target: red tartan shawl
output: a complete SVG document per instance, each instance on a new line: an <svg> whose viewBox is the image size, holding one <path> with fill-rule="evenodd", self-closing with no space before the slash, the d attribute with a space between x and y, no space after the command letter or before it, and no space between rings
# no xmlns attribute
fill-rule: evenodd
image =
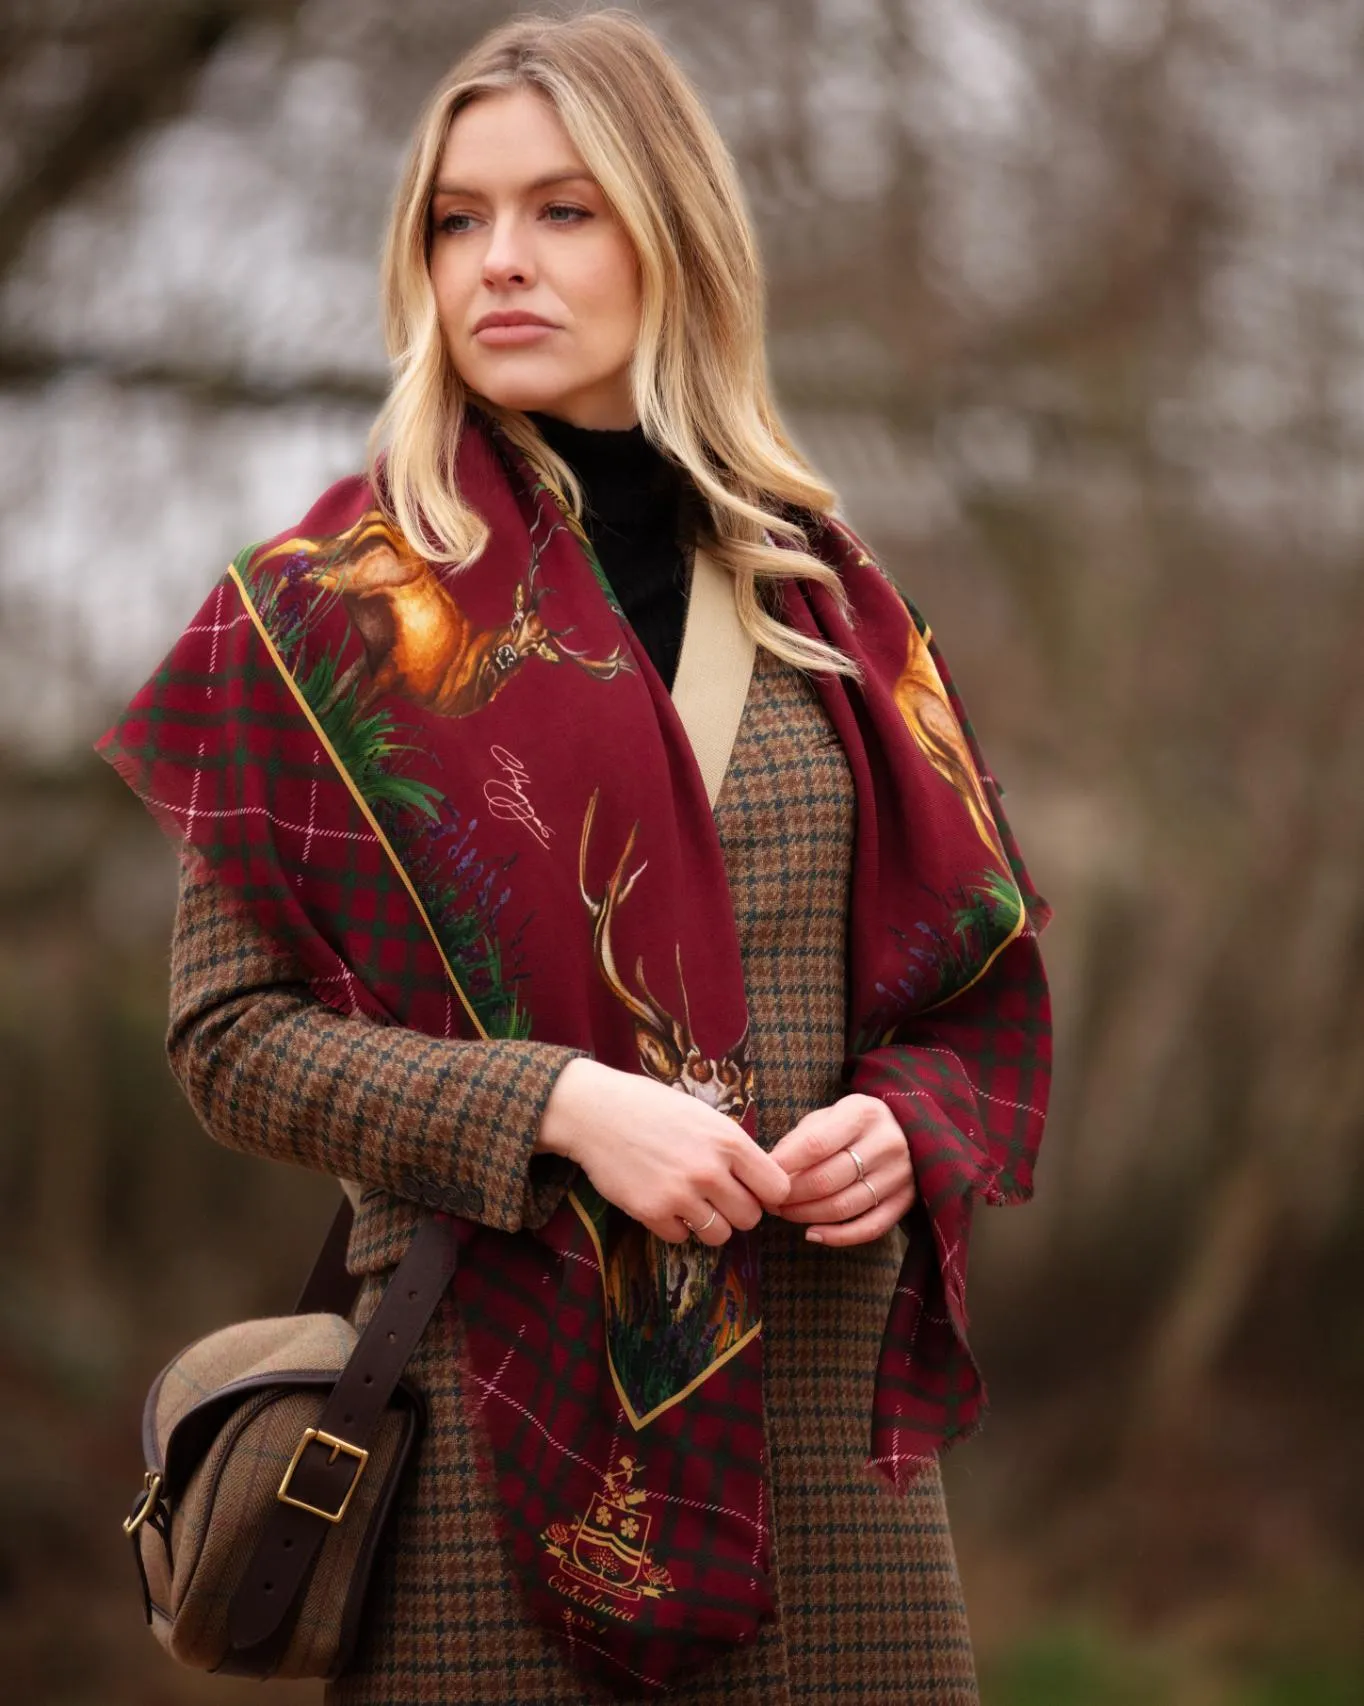
<svg viewBox="0 0 1364 1706"><path fill-rule="evenodd" d="M458 487L492 529L485 553L457 573L415 556L360 476L333 485L295 528L238 556L150 681L98 745L173 835L197 848L271 936L296 954L317 997L344 1012L458 1041L525 1037L567 1045L699 1095L753 1131L756 1100L741 961L721 849L699 771L667 690L625 620L580 528L499 430L474 411L458 447ZM1049 1001L1036 935L1051 913L1032 888L958 697L928 630L841 522L807 517L811 549L842 575L853 620L808 581L784 583L784 620L852 655L864 679L814 678L856 783L856 832L849 906L848 1089L883 1097L905 1129L919 1188L875 1378L869 1461L897 1491L942 1448L977 1425L985 1393L966 1341L965 1274L971 1202L1026 1198L1043 1123L1050 1068ZM511 1235L470 1223L456 1287L510 1555L535 1616L620 1687L662 1687L748 1638L772 1612L755 1235L737 1232L722 1249L664 1244L597 1194L583 1176L542 1230Z"/></svg>

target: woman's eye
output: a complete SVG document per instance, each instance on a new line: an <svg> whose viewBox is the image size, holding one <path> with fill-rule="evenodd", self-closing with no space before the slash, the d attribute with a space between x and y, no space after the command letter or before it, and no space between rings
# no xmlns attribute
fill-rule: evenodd
<svg viewBox="0 0 1364 1706"><path fill-rule="evenodd" d="M591 214L587 210L567 204L551 204L545 208L546 215L550 217L552 223L575 223L580 220L590 218ZM554 218L553 215L569 215L567 219Z"/></svg>
<svg viewBox="0 0 1364 1706"><path fill-rule="evenodd" d="M436 229L447 234L459 234L469 227L458 225L457 221L466 220L472 217L466 213L451 213L445 215L437 221Z"/></svg>

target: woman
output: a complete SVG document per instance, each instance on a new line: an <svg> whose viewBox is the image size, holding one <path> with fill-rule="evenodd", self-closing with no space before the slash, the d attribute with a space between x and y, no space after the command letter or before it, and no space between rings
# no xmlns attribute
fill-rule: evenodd
<svg viewBox="0 0 1364 1706"><path fill-rule="evenodd" d="M1025 1197L1045 1109L1050 1027L1036 932L1046 923L933 640L832 512L833 497L784 436L766 391L760 270L731 162L695 94L646 28L617 12L499 28L452 70L417 126L383 261L387 330L396 372L365 475L332 487L297 527L242 555L118 729L101 744L185 846L172 965L171 1065L216 1139L348 1180L359 1203L348 1256L364 1322L425 1210L468 1222L462 1268L409 1369L432 1411L350 1670L327 1690L332 1706L467 1701L568 1702L669 1690L681 1701L976 1701L976 1682L936 1455L978 1422L983 1392L964 1339L964 1259L971 1201ZM682 672L720 698L733 686L684 635L690 583L719 566L732 630L757 650L714 813L670 690Z"/></svg>

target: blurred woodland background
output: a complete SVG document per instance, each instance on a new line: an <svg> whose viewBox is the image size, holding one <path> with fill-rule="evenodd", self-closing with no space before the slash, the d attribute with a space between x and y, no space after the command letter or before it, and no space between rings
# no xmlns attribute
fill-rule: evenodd
<svg viewBox="0 0 1364 1706"><path fill-rule="evenodd" d="M640 6L692 71L738 157L769 263L772 367L795 436L841 491L844 511L934 621L1056 921L1044 939L1059 1025L1054 1110L1032 1207L980 1216L972 1319L994 1402L990 1425L949 1462L950 1495L988 1706L1336 1706L1364 1698L1364 632L1364 10L1360 0L644 0ZM140 805L89 749L242 545L287 525L328 481L354 468L385 382L374 289L380 228L402 141L437 71L512 6L459 0L1 0L0 23L0 1260L0 1693L23 1706L156 1706L259 1698L248 1685L177 1672L144 1630L121 1521L141 1475L137 1422L146 1381L179 1344L233 1318L287 1309L335 1200L329 1181L226 1153L200 1131L162 1059L174 855Z"/></svg>

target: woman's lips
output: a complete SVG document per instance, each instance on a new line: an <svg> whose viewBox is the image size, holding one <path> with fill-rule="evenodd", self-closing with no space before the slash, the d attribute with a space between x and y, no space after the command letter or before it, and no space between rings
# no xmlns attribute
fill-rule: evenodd
<svg viewBox="0 0 1364 1706"><path fill-rule="evenodd" d="M518 345L531 343L540 340L559 328L544 323L521 323L508 325L493 325L486 327L475 334L478 341L488 345Z"/></svg>

